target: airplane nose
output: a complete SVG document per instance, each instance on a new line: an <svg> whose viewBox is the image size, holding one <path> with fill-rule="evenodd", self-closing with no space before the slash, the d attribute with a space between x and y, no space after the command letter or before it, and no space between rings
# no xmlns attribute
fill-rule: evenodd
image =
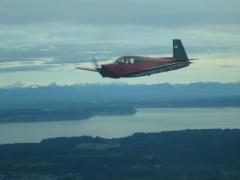
<svg viewBox="0 0 240 180"><path fill-rule="evenodd" d="M101 65L101 68L98 69L99 73L104 77L108 76L107 75L107 72L105 66L106 65Z"/></svg>
<svg viewBox="0 0 240 180"><path fill-rule="evenodd" d="M110 69L105 65L102 65L101 69L99 71L100 74L104 77L119 78L119 76L117 76L115 72Z"/></svg>

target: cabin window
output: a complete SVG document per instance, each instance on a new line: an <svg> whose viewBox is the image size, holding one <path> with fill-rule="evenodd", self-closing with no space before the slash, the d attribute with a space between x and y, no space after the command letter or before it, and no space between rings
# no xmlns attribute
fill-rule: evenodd
<svg viewBox="0 0 240 180"><path fill-rule="evenodd" d="M144 58L140 57L121 57L117 59L116 62L120 64L131 64L140 63L144 62Z"/></svg>
<svg viewBox="0 0 240 180"><path fill-rule="evenodd" d="M126 63L124 61L124 59L125 58L121 57L117 59L116 62L122 64Z"/></svg>
<svg viewBox="0 0 240 180"><path fill-rule="evenodd" d="M135 57L134 59L134 63L140 63L144 62L144 58L140 57Z"/></svg>
<svg viewBox="0 0 240 180"><path fill-rule="evenodd" d="M134 58L132 57L125 57L125 63L128 64L134 64Z"/></svg>

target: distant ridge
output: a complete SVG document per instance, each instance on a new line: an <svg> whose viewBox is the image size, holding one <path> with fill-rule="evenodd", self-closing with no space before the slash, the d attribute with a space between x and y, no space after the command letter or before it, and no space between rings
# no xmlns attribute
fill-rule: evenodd
<svg viewBox="0 0 240 180"><path fill-rule="evenodd" d="M25 107L26 105L37 104L54 104L85 103L113 103L118 104L131 103L138 106L145 106L147 103L158 106L161 104L161 106L179 106L176 102L180 102L181 105L191 106L196 106L200 100L202 104L198 106L203 106L207 104L213 106L236 106L240 106L240 82L222 84L224 83L218 83L212 82L204 83L202 82L186 84L170 84L166 83L162 84L145 85L141 84L134 85L124 84L85 84L61 85L54 83L47 85L41 85L27 82L17 83L17 84L0 89L0 102L1 108L14 107Z"/></svg>
<svg viewBox="0 0 240 180"><path fill-rule="evenodd" d="M90 83L80 84L82 83L76 84L61 84L54 82L47 84L42 84L28 81L22 80L24 81L20 81L13 83L9 84L0 86L0 90L3 89L27 88L39 88L58 87L85 87L87 86L91 87L102 86L122 86L120 87L126 86L126 87L130 86L135 87L144 86L148 87L165 86L179 87L196 86L200 86L204 85L205 86L207 85L212 86L217 85L222 86L226 86L239 85L240 87L240 82L223 83L215 82L204 82L184 83L178 83L174 84L170 83L148 84L137 84L117 83Z"/></svg>

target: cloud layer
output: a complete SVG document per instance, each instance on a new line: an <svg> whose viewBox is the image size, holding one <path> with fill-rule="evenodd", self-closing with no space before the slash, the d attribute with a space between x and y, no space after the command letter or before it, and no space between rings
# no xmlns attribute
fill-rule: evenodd
<svg viewBox="0 0 240 180"><path fill-rule="evenodd" d="M80 62L87 62L97 59L98 61L111 60L123 55L129 55L133 54L159 56L172 56L172 38L178 38L182 39L190 57L203 59L197 67L199 71L193 69L185 72L192 74L188 76L184 74L185 81L194 81L193 77L198 80L207 81L209 76L207 72L205 77L201 75L201 68L207 71L217 74L219 78L212 78L216 81L222 81L221 75L223 69L227 76L224 82L240 80L237 76L238 73L233 69L239 68L240 34L240 27L239 22L240 16L239 9L240 1L234 0L225 1L223 0L200 1L184 0L180 1L172 0L124 0L120 1L112 0L50 0L10 0L1 0L0 5L0 72L2 76L0 83L6 83L16 81L37 79L45 82L53 80L58 82L57 77L62 77L59 81L67 83L70 74ZM85 77L80 79L85 82L96 80L95 76L83 74ZM75 77L68 82L80 83ZM163 80L168 81L167 77L172 80L176 78L168 76ZM160 80L153 78L148 82L154 82ZM37 73L29 77L30 72ZM135 83L132 80L124 82ZM61 74L56 75L57 69ZM231 66L236 68L223 68ZM135 81L141 83L141 79Z"/></svg>
<svg viewBox="0 0 240 180"><path fill-rule="evenodd" d="M114 24L118 25L125 24L135 24L146 25L148 24L168 26L176 26L192 24L207 24L211 23L216 24L221 24L224 22L230 24L236 24L240 18L239 11L240 2L236 0L231 0L227 1L221 0L210 0L212 1L204 0L200 1L184 0L180 1L172 0L162 0L158 1L154 0L124 0L120 1L114 0L67 0L69 1L61 0L40 0L42 1L34 0L2 0L0 8L0 22L3 24L21 24L49 22L71 22L85 24Z"/></svg>

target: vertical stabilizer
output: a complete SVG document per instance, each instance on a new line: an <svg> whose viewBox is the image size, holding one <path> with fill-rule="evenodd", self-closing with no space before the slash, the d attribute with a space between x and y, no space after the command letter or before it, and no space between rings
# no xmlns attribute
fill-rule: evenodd
<svg viewBox="0 0 240 180"><path fill-rule="evenodd" d="M174 39L173 42L173 56L176 60L177 61L188 61L188 57L184 48L180 39Z"/></svg>

